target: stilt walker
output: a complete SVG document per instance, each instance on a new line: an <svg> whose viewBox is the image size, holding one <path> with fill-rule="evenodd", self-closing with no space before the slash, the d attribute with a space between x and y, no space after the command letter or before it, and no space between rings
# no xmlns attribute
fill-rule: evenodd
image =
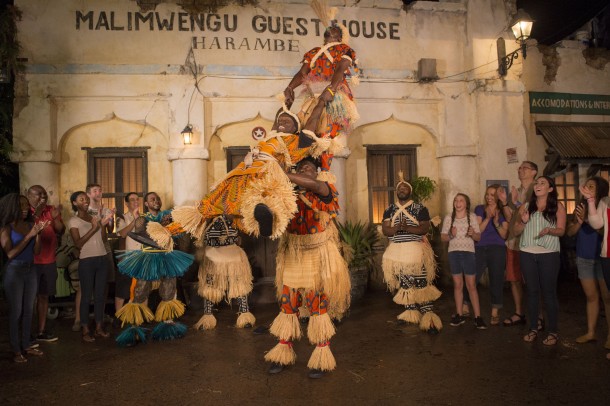
<svg viewBox="0 0 610 406"><path fill-rule="evenodd" d="M266 354L265 360L272 363L269 372L273 374L281 372L285 366L296 363L296 354L292 348L293 342L302 336L299 320L299 308L304 304L309 312L307 333L310 343L316 346L307 365L310 370L310 377L319 378L336 367L336 361L330 349L330 339L335 333L335 328L331 319L341 319L349 307L350 297L350 284L347 265L338 248L338 233L332 221L338 210L337 191L330 183L316 179L318 162L308 157L299 163L296 174L289 174L291 181L305 190L300 191L298 201L299 211L293 218L286 233L280 241L277 260L276 283L280 305L280 312L271 325L270 332L279 339L279 343Z"/></svg>
<svg viewBox="0 0 610 406"><path fill-rule="evenodd" d="M442 323L440 319L433 311L433 301L440 297L441 293L433 284L436 274L436 263L433 251L425 236L429 229L430 218L427 208L421 204L410 200L412 189L411 185L403 179L403 174L399 171L399 181L396 187L398 201L385 210L383 218L382 228L384 235L388 236L390 242L382 258L382 266L385 281L390 291L395 292L394 302L405 306L405 311L397 316L399 323L412 323L419 324L420 329L431 334L437 334L442 328Z"/></svg>
<svg viewBox="0 0 610 406"><path fill-rule="evenodd" d="M199 285L198 294L204 298L204 314L195 325L196 329L210 330L215 328L217 322L212 312L212 305L218 303L224 298L230 303L232 299L236 299L238 306L238 317L236 323L237 328L253 327L256 319L249 309L247 296L252 290L252 274L247 255L238 244L239 236L231 218L225 215L221 215L211 220L205 232L205 247L199 249L202 255L199 271Z"/></svg>

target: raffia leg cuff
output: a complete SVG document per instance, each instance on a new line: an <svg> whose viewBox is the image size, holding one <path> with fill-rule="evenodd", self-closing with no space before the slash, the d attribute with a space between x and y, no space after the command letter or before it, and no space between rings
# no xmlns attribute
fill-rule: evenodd
<svg viewBox="0 0 610 406"><path fill-rule="evenodd" d="M307 365L308 369L315 369L325 371L333 371L336 367L336 361L330 349L330 343L326 342L317 346L312 353Z"/></svg>
<svg viewBox="0 0 610 406"><path fill-rule="evenodd" d="M279 364L284 365L293 365L296 361L296 354L293 349L291 341L286 341L282 340L268 352L265 356L265 361Z"/></svg>
<svg viewBox="0 0 610 406"><path fill-rule="evenodd" d="M159 322L168 320L172 320L180 317L184 314L185 310L185 305L177 299L174 299L170 301L163 301L159 304L155 314L155 320Z"/></svg>
<svg viewBox="0 0 610 406"><path fill-rule="evenodd" d="M154 316L152 312L145 304L141 303L136 303L133 302L125 304L120 310L115 313L116 317L120 319L123 327L126 324L130 324L138 326L144 323L144 321L149 322L153 320Z"/></svg>
<svg viewBox="0 0 610 406"><path fill-rule="evenodd" d="M236 327L239 328L243 328L249 325L250 327L254 326L256 320L254 315L250 312L245 312L247 313L240 313L237 319L236 323Z"/></svg>
<svg viewBox="0 0 610 406"><path fill-rule="evenodd" d="M328 341L331 337L335 335L336 331L331 319L327 312L324 314L311 316L309 320L307 331L308 338L311 344L315 344Z"/></svg>
<svg viewBox="0 0 610 406"><path fill-rule="evenodd" d="M202 329L200 330L211 330L215 328L217 323L217 321L215 317L211 314L204 314L200 319L194 326L196 330Z"/></svg>
<svg viewBox="0 0 610 406"><path fill-rule="evenodd" d="M289 314L281 312L274 320L270 328L270 333L275 336L282 340L291 341L300 339L302 335L300 324L298 318L296 314Z"/></svg>

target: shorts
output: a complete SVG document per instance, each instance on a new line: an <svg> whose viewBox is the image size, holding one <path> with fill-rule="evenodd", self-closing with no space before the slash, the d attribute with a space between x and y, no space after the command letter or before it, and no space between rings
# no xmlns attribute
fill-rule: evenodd
<svg viewBox="0 0 610 406"><path fill-rule="evenodd" d="M476 276L476 257L474 252L464 251L452 251L448 253L448 255L451 273L453 275L459 275L463 274L469 276Z"/></svg>
<svg viewBox="0 0 610 406"><path fill-rule="evenodd" d="M507 249L506 277L506 281L513 282L523 282L523 276L520 268L519 251L514 250L510 249Z"/></svg>
<svg viewBox="0 0 610 406"><path fill-rule="evenodd" d="M132 281L131 277L123 274L117 271L115 279L115 294L114 296L118 298L122 298L126 300L130 300L130 293Z"/></svg>
<svg viewBox="0 0 610 406"><path fill-rule="evenodd" d="M576 262L578 273L579 279L595 279L602 280L604 279L602 271L601 262L599 259L588 259L577 257Z"/></svg>
<svg viewBox="0 0 610 406"><path fill-rule="evenodd" d="M41 295L51 296L55 295L56 291L56 284L58 275L57 270L56 263L55 262L48 264L35 264L33 265L36 272L38 284L38 294Z"/></svg>

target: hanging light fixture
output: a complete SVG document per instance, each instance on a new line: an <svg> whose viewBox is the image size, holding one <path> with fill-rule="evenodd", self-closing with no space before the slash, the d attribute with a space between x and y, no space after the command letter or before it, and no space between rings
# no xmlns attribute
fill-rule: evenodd
<svg viewBox="0 0 610 406"><path fill-rule="evenodd" d="M193 127L191 124L187 124L181 133L183 140L184 145L191 145L192 143L193 131Z"/></svg>
<svg viewBox="0 0 610 406"><path fill-rule="evenodd" d="M513 19L511 25L511 30L512 30L517 42L520 44L520 48L507 55L506 53L504 39L502 38L498 38L497 43L498 61L499 65L498 69L500 76L506 76L508 69L512 66L514 59L518 59L518 51L521 50L524 60L526 57L526 41L530 38L534 20L523 9L519 9Z"/></svg>

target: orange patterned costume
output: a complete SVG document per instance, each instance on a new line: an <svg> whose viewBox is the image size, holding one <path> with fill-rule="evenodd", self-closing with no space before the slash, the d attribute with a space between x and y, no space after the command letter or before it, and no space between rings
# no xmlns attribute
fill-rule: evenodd
<svg viewBox="0 0 610 406"><path fill-rule="evenodd" d="M284 231L293 214L297 211L293 186L286 175L286 171L307 156L319 156L331 146L330 139L320 140L312 133L305 130L299 135L272 132L268 138L259 142L239 165L225 176L221 181L212 186L210 193L204 197L195 214L191 208L176 208L171 215L186 230L198 239L202 238L206 220L222 214L235 216L235 226L244 232L255 236L259 236L259 226L253 215L256 204L263 203L269 207L274 217L271 238L278 238ZM312 137L315 141L311 146L299 149L299 137Z"/></svg>
<svg viewBox="0 0 610 406"><path fill-rule="evenodd" d="M306 110L310 103L316 103L315 94L320 94L329 84L338 64L342 59L346 59L355 64L356 56L355 51L346 44L338 42L333 42L320 47L316 47L305 53L302 63L309 64L310 70L303 83L305 87L305 92L308 98L305 102L302 110ZM359 117L353 98L351 90L345 77L349 77L350 73L348 69L342 81L337 88L333 100L326 105L325 113L322 117L317 133L324 137L334 138L343 133L349 133L352 125Z"/></svg>

